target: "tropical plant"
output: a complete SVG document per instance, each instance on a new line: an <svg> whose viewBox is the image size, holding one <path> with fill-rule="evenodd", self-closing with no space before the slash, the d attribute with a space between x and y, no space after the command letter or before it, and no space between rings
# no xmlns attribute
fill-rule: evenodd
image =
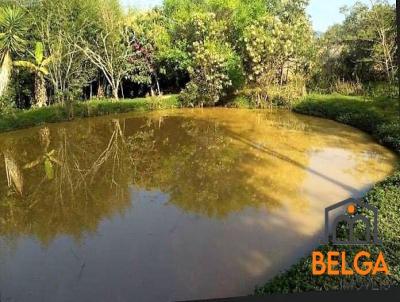
<svg viewBox="0 0 400 302"><path fill-rule="evenodd" d="M34 62L24 61L15 61L13 66L24 68L32 72L35 76L35 82L34 105L36 107L42 107L47 105L47 101L46 84L45 76L48 75L48 71L47 67L51 61L52 57L44 58L44 51L42 42L37 42L35 46L35 50L33 55L34 59Z"/></svg>
<svg viewBox="0 0 400 302"><path fill-rule="evenodd" d="M21 8L14 6L9 6L0 8L0 60L1 64L0 77L0 96L2 96L7 88L10 80L13 63L13 56L20 54L24 51L26 44L24 37L28 29L26 25L26 15Z"/></svg>

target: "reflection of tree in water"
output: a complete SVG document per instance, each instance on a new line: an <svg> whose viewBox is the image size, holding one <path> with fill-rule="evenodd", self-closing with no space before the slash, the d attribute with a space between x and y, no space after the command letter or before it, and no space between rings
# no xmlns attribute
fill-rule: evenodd
<svg viewBox="0 0 400 302"><path fill-rule="evenodd" d="M4 157L4 161L7 180L7 186L10 188L15 188L16 192L17 191L21 196L23 192L23 178L20 167L19 166L14 158L12 154L9 150L5 150L3 153Z"/></svg>
<svg viewBox="0 0 400 302"><path fill-rule="evenodd" d="M40 138L40 142L43 147L43 150L37 159L23 166L24 169L31 169L43 163L45 174L46 172L46 177L50 180L54 178L54 163L60 166L64 165L54 157L55 149L49 151L50 141L50 131L48 127L40 129L39 134Z"/></svg>
<svg viewBox="0 0 400 302"><path fill-rule="evenodd" d="M237 148L230 138L226 136L222 126L217 123L204 121L196 121L179 118L166 121L166 128L175 129L174 133L151 131L146 135L148 142L155 141L153 148L136 163L137 171L134 175L135 185L149 190L157 188L170 194L170 202L184 210L213 217L221 217L233 212L237 212L248 206L257 206L265 202L265 196L256 188L246 185L249 175L240 169L238 165L246 155L243 150ZM279 203L270 202L268 206L275 206ZM179 125L170 125L175 122Z"/></svg>
<svg viewBox="0 0 400 302"><path fill-rule="evenodd" d="M134 185L145 190L162 191L170 196L170 203L188 212L214 217L221 218L249 207L279 208L282 204L302 210L310 206L299 191L307 173L310 149L338 143L332 138L314 135L306 123L292 115L282 119L280 115L250 114L242 110L227 116L224 112L207 114L212 110L199 115L183 114L166 118L152 114L141 117L122 119L101 119L72 123L62 127L52 126L2 136L0 155L4 155L4 161L0 161L0 171L6 171L0 179L0 235L35 235L43 242L48 242L59 234L67 234L79 239L84 232L94 231L102 220L118 212L123 213L130 205L129 186Z"/></svg>
<svg viewBox="0 0 400 302"><path fill-rule="evenodd" d="M35 234L42 242L47 242L59 234L67 234L79 238L84 231L95 231L100 221L106 217L129 206L129 196L127 190L130 180L129 173L130 165L126 165L127 151L119 122L115 120L105 128L102 136L92 135L89 130L79 126L70 132L63 128L53 132L51 137L49 128L39 129L39 136L25 137L20 140L9 140L4 144L5 148L4 154L12 154L14 159L18 156L18 160L13 160L14 165L19 167L21 182L25 182L23 195L16 186L9 186L1 180L0 185L1 198L0 203L0 232L5 235L20 234ZM98 152L102 147L104 152Z"/></svg>

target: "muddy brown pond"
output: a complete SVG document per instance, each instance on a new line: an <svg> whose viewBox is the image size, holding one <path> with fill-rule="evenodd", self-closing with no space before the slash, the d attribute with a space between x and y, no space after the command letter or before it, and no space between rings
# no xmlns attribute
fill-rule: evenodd
<svg viewBox="0 0 400 302"><path fill-rule="evenodd" d="M358 130L330 121L281 112L222 109L200 109L139 113L81 120L75 122L55 124L0 135L0 301L168 301L246 295L309 252L321 241L325 208L350 196L357 196L392 172L397 160L395 155Z"/></svg>

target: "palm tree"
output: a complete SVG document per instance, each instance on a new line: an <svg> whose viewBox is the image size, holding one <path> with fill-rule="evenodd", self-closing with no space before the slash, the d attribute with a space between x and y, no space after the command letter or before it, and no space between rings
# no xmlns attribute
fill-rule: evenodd
<svg viewBox="0 0 400 302"><path fill-rule="evenodd" d="M42 42L37 42L35 47L35 51L33 55L34 59L34 63L27 61L18 61L14 62L14 66L25 68L35 74L35 94L34 99L35 97L34 107L42 107L47 105L47 98L45 80L45 76L48 75L48 71L46 67L51 61L51 57L44 59L44 50Z"/></svg>
<svg viewBox="0 0 400 302"><path fill-rule="evenodd" d="M1 65L0 70L0 96L3 95L9 83L12 67L13 55L19 54L24 51L26 42L23 38L28 29L25 25L25 14L19 7L7 7L0 9L0 61Z"/></svg>

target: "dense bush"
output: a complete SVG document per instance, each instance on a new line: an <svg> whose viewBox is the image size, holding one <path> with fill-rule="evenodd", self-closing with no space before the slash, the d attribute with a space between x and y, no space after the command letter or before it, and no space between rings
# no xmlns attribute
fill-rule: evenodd
<svg viewBox="0 0 400 302"><path fill-rule="evenodd" d="M345 7L343 11L345 18L343 22L330 27L325 33L316 39L316 49L310 87L338 93L349 94L345 91L349 89L352 95L354 90L358 91L360 87L338 87L332 90L333 83L364 83L384 81L387 85L396 83L397 72L396 55L396 6L386 1L379 0L370 5L358 2L351 7Z"/></svg>
<svg viewBox="0 0 400 302"><path fill-rule="evenodd" d="M10 101L10 97L7 95L5 95L0 97L0 113L7 113L11 112L15 110L15 105L13 101Z"/></svg>
<svg viewBox="0 0 400 302"><path fill-rule="evenodd" d="M363 87L361 83L357 82L348 81L348 82L337 80L330 88L330 93L336 93L344 95L354 96L358 96L363 94Z"/></svg>
<svg viewBox="0 0 400 302"><path fill-rule="evenodd" d="M391 84L386 82L369 82L364 84L363 85L363 94L373 98L385 96L383 97L398 98L399 96L399 88L396 82Z"/></svg>
<svg viewBox="0 0 400 302"><path fill-rule="evenodd" d="M240 60L229 45L207 40L203 43L195 42L194 62L193 66L190 70L191 81L186 86L179 98L185 106L212 106L219 102L223 97L227 96L228 92L238 89L243 83L243 73Z"/></svg>
<svg viewBox="0 0 400 302"><path fill-rule="evenodd" d="M305 85L305 81L301 77L297 77L297 78L286 84L281 86L279 85L272 85L247 87L243 89L239 92L239 96L247 99L251 107L255 108L259 108L274 107L274 106L281 107L290 108L300 100L306 94Z"/></svg>

